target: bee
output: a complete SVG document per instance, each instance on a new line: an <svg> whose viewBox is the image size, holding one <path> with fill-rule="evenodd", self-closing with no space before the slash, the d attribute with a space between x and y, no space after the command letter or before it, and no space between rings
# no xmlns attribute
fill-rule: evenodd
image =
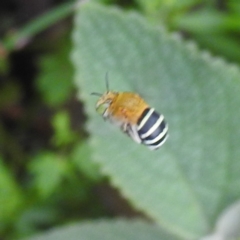
<svg viewBox="0 0 240 240"><path fill-rule="evenodd" d="M132 138L135 142L139 143L146 145L149 149L154 150L158 149L163 145L166 140L168 136L168 126L164 119L164 116L161 114L156 112L155 109L150 107L138 94L131 92L117 92L109 90L108 76L106 73L106 89L107 91L103 94L95 92L91 93L92 94L100 97L96 104L96 111L105 119L103 120L108 120L112 123L117 126L125 133Z"/></svg>

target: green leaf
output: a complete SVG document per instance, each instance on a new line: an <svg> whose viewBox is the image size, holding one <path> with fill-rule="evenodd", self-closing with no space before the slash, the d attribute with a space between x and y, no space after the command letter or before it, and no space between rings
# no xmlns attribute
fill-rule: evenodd
<svg viewBox="0 0 240 240"><path fill-rule="evenodd" d="M109 176L113 184L119 188L125 197L129 199L134 206L174 233L187 238L203 236L212 228L219 212L240 196L239 186L240 176L239 172L240 166L239 156L240 133L239 122L240 114L238 110L240 105L240 73L238 68L227 64L220 59L213 58L207 53L202 53L197 50L195 45L181 41L178 35L170 35L158 27L153 27L137 14L131 13L125 13L117 9L105 8L89 3L82 6L76 17L74 35L74 42L73 59L76 70L76 83L81 92L80 96L85 103L87 113L89 117L88 130L91 134L90 141L94 160L98 162L102 171ZM143 145L138 145L109 123L102 120L95 111L96 99L88 93L95 91L102 92L106 90L104 77L107 70L109 74L110 88L116 91L134 91L144 95L148 103L158 111L164 114L169 124L170 137L162 148L157 151L151 151Z"/></svg>
<svg viewBox="0 0 240 240"><path fill-rule="evenodd" d="M211 34L217 32L222 32L229 28L226 25L227 16L215 10L211 9L204 9L196 12L192 12L188 14L182 15L179 17L175 18L174 23L175 23L175 27L189 31L195 33L207 34Z"/></svg>
<svg viewBox="0 0 240 240"><path fill-rule="evenodd" d="M155 0L149 1L139 0L135 0L139 5L142 8L147 12L150 14L151 13L155 13L160 11L165 8L165 9L168 8L174 10L178 9L178 10L189 7L193 5L195 5L200 1L198 0L180 0L182 1L174 0L170 0L172 1L166 0Z"/></svg>
<svg viewBox="0 0 240 240"><path fill-rule="evenodd" d="M215 240L217 239L236 240L240 238L240 227L239 229L240 223L240 203L239 201L226 208L220 216L215 227L215 232L212 234L201 240Z"/></svg>
<svg viewBox="0 0 240 240"><path fill-rule="evenodd" d="M66 145L73 142L77 137L77 136L71 129L70 117L68 113L64 111L60 111L62 112L57 112L54 117L53 116L52 122L54 129L54 135L52 140L55 145L58 146Z"/></svg>
<svg viewBox="0 0 240 240"><path fill-rule="evenodd" d="M170 0L172 1L166 0L153 0L149 1L141 0L135 0L135 1L140 8L144 13L149 20L158 24L161 23L166 23L166 25L170 28L175 18L181 19L183 14L184 17L185 16L187 11L192 11L200 2L201 4L201 0Z"/></svg>
<svg viewBox="0 0 240 240"><path fill-rule="evenodd" d="M93 180L100 180L101 176L99 172L98 166L97 166L95 162L92 161L91 156L91 149L87 143L85 141L84 143L80 143L75 146L72 152L72 158L73 162L83 173L86 176Z"/></svg>
<svg viewBox="0 0 240 240"><path fill-rule="evenodd" d="M234 13L239 14L240 12L240 2L237 0L229 0L227 3L227 9L231 10L230 11L230 13Z"/></svg>
<svg viewBox="0 0 240 240"><path fill-rule="evenodd" d="M2 225L16 218L18 212L22 206L23 200L22 194L15 180L12 175L4 164L2 159L0 156L0 229L4 226Z"/></svg>
<svg viewBox="0 0 240 240"><path fill-rule="evenodd" d="M28 204L33 202L29 201L26 208L19 217L14 223L14 227L15 231L14 231L12 239L19 239L21 235L22 236L29 236L32 234L36 234L37 231L39 231L39 226L51 226L57 222L61 219L61 213L57 212L55 208L42 206L42 205L41 201L36 202L36 205L34 205Z"/></svg>
<svg viewBox="0 0 240 240"><path fill-rule="evenodd" d="M55 47L57 51L53 51L51 54L47 54L43 56L40 60L39 66L41 70L37 80L37 86L47 104L51 106L57 106L61 104L66 102L70 96L71 92L73 89L73 85L72 81L73 75L73 71L71 63L69 59L70 45L70 40L68 36L61 39L60 43Z"/></svg>
<svg viewBox="0 0 240 240"><path fill-rule="evenodd" d="M47 197L54 192L61 182L68 168L67 165L66 159L54 153L50 152L45 152L35 156L35 157L31 163L29 167L30 167L30 172L34 175L35 179L35 185L41 197Z"/></svg>
<svg viewBox="0 0 240 240"><path fill-rule="evenodd" d="M101 221L93 222L87 222L78 224L70 225L71 226L56 229L44 234L27 239L30 240L56 240L54 239L63 240L74 240L78 239L87 240L97 240L101 239L108 240L122 240L120 239L129 240L176 240L177 238L170 235L166 233L156 226L142 221L127 221L121 220L109 221L105 221Z"/></svg>
<svg viewBox="0 0 240 240"><path fill-rule="evenodd" d="M236 39L231 36L227 36L222 34L212 34L214 35L206 34L193 34L194 36L197 40L204 48L208 48L212 50L215 54L217 53L223 55L232 61L236 61L240 62L240 44L238 39L236 37Z"/></svg>

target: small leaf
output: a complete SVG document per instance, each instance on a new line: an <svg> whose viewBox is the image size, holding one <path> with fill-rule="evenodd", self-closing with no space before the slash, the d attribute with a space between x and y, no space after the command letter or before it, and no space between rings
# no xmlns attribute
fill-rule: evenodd
<svg viewBox="0 0 240 240"><path fill-rule="evenodd" d="M65 239L72 240L80 239L83 240L97 240L101 239L108 240L177 240L177 238L168 234L161 229L154 225L149 224L142 221L129 221L125 220L105 221L101 221L93 222L89 222L71 225L67 227L64 227L53 230L41 235L26 239L27 240L67 240Z"/></svg>
<svg viewBox="0 0 240 240"><path fill-rule="evenodd" d="M100 180L101 176L98 167L95 162L92 161L91 156L91 149L87 143L85 141L84 143L80 143L75 146L72 153L72 160L83 173L86 176L93 180Z"/></svg>
<svg viewBox="0 0 240 240"><path fill-rule="evenodd" d="M64 158L54 153L50 152L45 152L35 156L35 158L30 165L30 172L34 175L35 179L35 185L41 197L47 197L54 192L61 182L66 172L67 168L66 162Z"/></svg>
<svg viewBox="0 0 240 240"><path fill-rule="evenodd" d="M77 135L71 130L70 121L70 117L68 113L67 112L61 111L62 112L57 112L57 114L53 117L52 122L52 123L54 130L54 135L52 141L55 144L53 145L59 146L66 145L73 142L77 137Z"/></svg>
<svg viewBox="0 0 240 240"><path fill-rule="evenodd" d="M156 0L148 1L140 0L136 0L136 1L144 10L150 14L158 12L162 11L160 10L162 9L166 9L166 7L170 9L174 10L178 9L179 10L183 8L187 8L193 5L195 5L201 0L180 0L182 1L174 0L170 0L172 1L166 0Z"/></svg>
<svg viewBox="0 0 240 240"><path fill-rule="evenodd" d="M216 226L215 231L213 234L203 238L203 239L200 240L213 240L217 239L226 240L235 240L240 239L240 202L238 201L239 202L235 203L226 209L220 216L217 222Z"/></svg>
<svg viewBox="0 0 240 240"><path fill-rule="evenodd" d="M227 18L224 14L214 10L210 10L203 9L205 10L200 10L197 12L182 15L174 20L175 26L176 27L189 31L189 32L205 34L212 34L218 32L223 32L227 30L227 23L226 25Z"/></svg>
<svg viewBox="0 0 240 240"><path fill-rule="evenodd" d="M14 219L17 215L17 213L20 209L22 205L23 201L23 197L21 192L11 173L9 171L6 166L4 166L2 158L0 156L0 228L3 227L3 224Z"/></svg>
<svg viewBox="0 0 240 240"><path fill-rule="evenodd" d="M45 55L41 58L39 63L41 70L37 80L37 86L43 97L46 102L51 106L57 106L65 102L70 96L71 92L73 89L73 85L72 81L73 71L69 58L70 45L69 38L66 37L66 39L61 39L60 44L56 46L57 51L54 51L50 54Z"/></svg>
<svg viewBox="0 0 240 240"><path fill-rule="evenodd" d="M232 37L233 36L228 36L221 34L213 34L215 35L207 34L193 34L194 36L203 47L211 49L215 54L219 54L223 55L232 61L236 61L240 62L240 45L239 40Z"/></svg>
<svg viewBox="0 0 240 240"><path fill-rule="evenodd" d="M52 206L50 207L46 207L41 205L38 201L35 206L30 206L28 205L27 207L22 213L19 217L14 223L15 230L15 234L18 236L29 236L30 234L34 234L39 230L38 227L41 226L50 226L57 223L61 217L61 214L55 210ZM19 239L19 237L15 237L14 239Z"/></svg>

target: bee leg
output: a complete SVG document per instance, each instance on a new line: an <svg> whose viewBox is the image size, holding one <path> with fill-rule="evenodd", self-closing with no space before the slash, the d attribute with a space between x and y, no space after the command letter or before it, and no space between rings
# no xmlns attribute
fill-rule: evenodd
<svg viewBox="0 0 240 240"><path fill-rule="evenodd" d="M137 133L137 128L134 126L128 124L127 127L127 131L126 131L131 138L136 142L140 144L142 141L140 137L139 136L138 131Z"/></svg>
<svg viewBox="0 0 240 240"><path fill-rule="evenodd" d="M121 130L126 133L128 133L128 124L127 123L123 123L125 124L121 125Z"/></svg>

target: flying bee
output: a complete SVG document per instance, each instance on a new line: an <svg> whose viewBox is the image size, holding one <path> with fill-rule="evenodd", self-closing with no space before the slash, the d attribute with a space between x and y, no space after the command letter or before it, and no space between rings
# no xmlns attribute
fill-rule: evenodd
<svg viewBox="0 0 240 240"><path fill-rule="evenodd" d="M108 76L106 73L106 88L107 90L104 94L93 92L92 95L96 95L100 97L96 104L96 111L103 116L104 120L108 120L120 128L123 132L128 134L135 142L144 144L152 150L160 148L166 140L168 136L168 126L164 119L163 115L156 112L155 109L150 107L138 94L130 92L119 92L109 91Z"/></svg>

